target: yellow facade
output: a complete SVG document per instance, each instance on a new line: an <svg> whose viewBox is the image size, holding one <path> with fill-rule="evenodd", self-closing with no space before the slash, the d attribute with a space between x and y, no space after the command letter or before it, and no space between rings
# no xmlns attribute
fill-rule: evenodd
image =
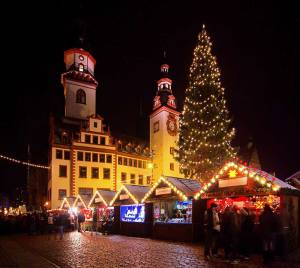
<svg viewBox="0 0 300 268"><path fill-rule="evenodd" d="M161 176L183 177L180 171L179 163L174 159L175 151L177 147L178 135L178 131L170 134L167 129L168 125L167 123L169 115L172 114L178 127L179 113L166 107L162 107L162 108L154 112L150 117L150 149L153 155L153 178L155 183Z"/></svg>
<svg viewBox="0 0 300 268"><path fill-rule="evenodd" d="M181 177L178 163L174 158L174 152L178 138L179 118L180 113L176 111L175 98L172 94L171 88L172 82L169 78L159 79L158 84L158 93L154 100L155 108L150 117L150 150L146 146L142 153L138 144L132 151L128 142L129 150L120 149L119 144L114 142L108 130L104 131L103 118L97 115L88 113L95 110L96 105L95 94L98 83L94 77L94 68L96 61L88 52L81 49L69 50L65 53L65 60L67 72L62 75L62 81L65 91L65 117L60 121L61 125L57 126L53 123L51 127L50 140L51 138L49 159L50 169L48 185L48 197L52 209L59 207L64 197L72 197L87 194L91 197L99 189L104 189L116 191L120 189L123 184L127 184L148 186L154 183L162 176ZM82 76L81 61L85 59L93 64L84 67L84 74ZM160 94L164 94L168 92L168 103L161 103ZM164 64L161 72L166 77L168 70L168 65ZM69 87L75 80L77 87ZM70 60L75 58L75 68ZM89 90L92 84L94 91ZM82 77L82 81L78 81L78 77Z"/></svg>

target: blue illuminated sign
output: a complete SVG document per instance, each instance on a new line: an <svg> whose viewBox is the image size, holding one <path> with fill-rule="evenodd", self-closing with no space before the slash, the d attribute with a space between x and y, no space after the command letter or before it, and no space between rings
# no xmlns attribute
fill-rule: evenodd
<svg viewBox="0 0 300 268"><path fill-rule="evenodd" d="M145 207L143 204L140 204L136 205L125 205L121 206L120 211L121 221L126 222L144 222L145 220Z"/></svg>

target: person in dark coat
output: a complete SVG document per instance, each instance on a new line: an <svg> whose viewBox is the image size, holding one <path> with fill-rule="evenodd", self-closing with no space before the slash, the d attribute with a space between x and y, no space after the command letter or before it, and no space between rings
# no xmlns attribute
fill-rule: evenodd
<svg viewBox="0 0 300 268"><path fill-rule="evenodd" d="M254 218L249 209L245 208L241 208L241 229L240 248L240 252L243 257L244 260L248 260L249 258L252 247L252 239L254 227Z"/></svg>
<svg viewBox="0 0 300 268"><path fill-rule="evenodd" d="M263 259L265 264L271 262L273 259L273 254L275 247L275 235L277 231L278 223L277 225L277 220L269 205L265 203L264 209L261 215L260 216L260 228L262 239L263 255Z"/></svg>
<svg viewBox="0 0 300 268"><path fill-rule="evenodd" d="M205 258L206 260L210 260L213 254L215 257L217 254L217 247L220 230L220 224L218 214L216 210L218 204L212 203L210 207L210 208L205 211L204 220L205 243L204 252Z"/></svg>

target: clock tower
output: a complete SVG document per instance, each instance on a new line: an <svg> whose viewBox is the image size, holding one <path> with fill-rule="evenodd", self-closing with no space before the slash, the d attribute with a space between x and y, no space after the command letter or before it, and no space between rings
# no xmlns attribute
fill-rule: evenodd
<svg viewBox="0 0 300 268"><path fill-rule="evenodd" d="M156 95L154 98L153 112L150 116L150 149L152 153L153 161L153 182L155 182L162 176L181 177L179 170L179 163L174 159L176 146L179 136L179 116L180 114L177 110L174 96L172 92L172 81L169 75L169 65L165 63L162 64L160 69L162 78L157 81L157 90Z"/></svg>
<svg viewBox="0 0 300 268"><path fill-rule="evenodd" d="M96 61L91 54L83 49L71 49L64 52L64 60L66 67L66 72L62 74L61 78L61 82L64 87L65 105L65 117L74 119L85 120L90 116L96 113L96 90L98 83L94 77L94 70Z"/></svg>

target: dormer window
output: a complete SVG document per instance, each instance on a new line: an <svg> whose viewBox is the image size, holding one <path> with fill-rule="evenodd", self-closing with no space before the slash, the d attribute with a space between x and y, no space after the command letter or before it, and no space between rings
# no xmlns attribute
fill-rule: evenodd
<svg viewBox="0 0 300 268"><path fill-rule="evenodd" d="M81 62L79 65L79 71L82 72L84 71L84 66Z"/></svg>
<svg viewBox="0 0 300 268"><path fill-rule="evenodd" d="M85 104L86 104L86 94L84 90L80 89L76 92L76 103Z"/></svg>

